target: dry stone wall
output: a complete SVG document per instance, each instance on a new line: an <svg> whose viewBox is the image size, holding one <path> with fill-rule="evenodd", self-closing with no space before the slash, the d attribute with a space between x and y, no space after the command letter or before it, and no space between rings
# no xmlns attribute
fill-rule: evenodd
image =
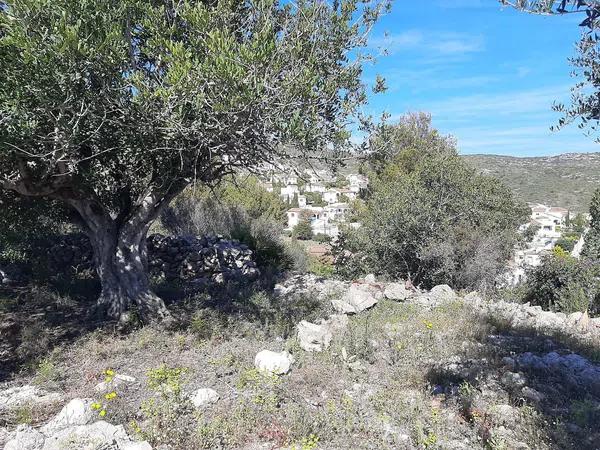
<svg viewBox="0 0 600 450"><path fill-rule="evenodd" d="M221 282L230 281L255 280L260 274L252 250L246 245L236 240L225 239L221 236L191 237L167 236L155 234L148 237L147 242L149 271L154 276L163 276L168 280L195 281L193 282L212 281ZM51 268L59 271L71 267L78 270L91 270L93 266L93 253L88 238L84 235L68 235L61 239L50 248L49 255Z"/></svg>

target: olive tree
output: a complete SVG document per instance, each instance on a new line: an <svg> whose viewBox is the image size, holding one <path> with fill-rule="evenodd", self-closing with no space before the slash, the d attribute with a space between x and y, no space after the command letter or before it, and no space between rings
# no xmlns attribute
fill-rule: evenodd
<svg viewBox="0 0 600 450"><path fill-rule="evenodd" d="M210 184L240 169L252 170L265 163L282 162L291 155L304 158L343 151L349 144L349 125L368 126L358 112L366 100L366 87L360 82L367 34L385 5L362 0L278 2L274 0L120 0L13 0L0 2L0 187L25 196L59 200L75 210L90 238L102 290L97 304L103 313L123 321L134 304L144 320L169 316L163 301L151 291L147 274L145 238L150 226L169 202L191 183Z"/></svg>
<svg viewBox="0 0 600 450"><path fill-rule="evenodd" d="M600 0L499 0L501 4L508 5L532 13L548 15L582 15L579 25L582 29L582 35L580 40L577 44L577 54L569 60L574 68L573 74L578 80L571 91L571 105L566 105L559 103L554 105L553 109L563 115L558 122L558 126L552 128L560 128L570 123L577 122L579 128L584 129L589 136L597 133L600 122L600 74L599 66L600 54L598 30L600 26ZM595 137L596 142L600 142L600 137Z"/></svg>

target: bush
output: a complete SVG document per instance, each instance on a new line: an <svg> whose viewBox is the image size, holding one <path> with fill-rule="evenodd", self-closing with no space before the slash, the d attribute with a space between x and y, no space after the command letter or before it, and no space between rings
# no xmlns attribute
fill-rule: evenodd
<svg viewBox="0 0 600 450"><path fill-rule="evenodd" d="M599 301L600 289L598 278L600 274L600 265L586 260L580 260L571 256L563 250L557 249L554 252L544 257L540 266L531 269L527 275L525 300L547 309L568 313L587 310L595 314L600 312L600 305Z"/></svg>
<svg viewBox="0 0 600 450"><path fill-rule="evenodd" d="M371 190L360 218L363 226L355 231L348 231L344 239L345 246L337 250L337 264L346 264L338 271L381 274L393 278L409 278L415 283L426 287L446 283L458 288L474 288L481 289L494 284L497 277L504 269L517 241L517 228L527 215L526 205L517 202L508 188L495 178L477 174L458 154L451 139L441 137L430 125L428 117L420 117L393 127L383 129L371 139L374 147ZM393 140L383 139L383 135L387 135Z"/></svg>
<svg viewBox="0 0 600 450"><path fill-rule="evenodd" d="M292 258L286 252L286 246L283 239L283 228L281 218L285 211L284 207L277 196L264 190L255 179L250 178L238 183L229 183L214 191L202 190L187 190L175 200L171 206L165 210L161 216L161 225L171 234L200 236L209 235L222 235L232 239L236 239L248 245L255 253L258 266L267 267L277 270L285 270L291 268L293 264Z"/></svg>
<svg viewBox="0 0 600 450"><path fill-rule="evenodd" d="M312 240L313 236L312 226L309 218L307 214L302 214L302 215L297 225L294 227L292 236L297 239L304 240Z"/></svg>
<svg viewBox="0 0 600 450"><path fill-rule="evenodd" d="M327 243L331 242L331 237L325 234L321 233L318 233L314 235L313 239L318 242L321 243Z"/></svg>
<svg viewBox="0 0 600 450"><path fill-rule="evenodd" d="M21 197L9 191L0 189L0 263L7 262L28 265L43 253L43 249L51 243L54 236L66 230L69 213L67 209L57 202L44 202L34 198Z"/></svg>

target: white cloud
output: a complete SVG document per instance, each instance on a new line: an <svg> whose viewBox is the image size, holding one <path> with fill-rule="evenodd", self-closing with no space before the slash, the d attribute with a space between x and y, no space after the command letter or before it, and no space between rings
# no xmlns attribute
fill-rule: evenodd
<svg viewBox="0 0 600 450"><path fill-rule="evenodd" d="M384 50L391 54L410 51L417 52L425 56L440 56L463 55L483 51L485 47L484 39L482 35L476 35L465 33L425 31L415 29L396 34L392 34L371 38L370 43L371 47Z"/></svg>

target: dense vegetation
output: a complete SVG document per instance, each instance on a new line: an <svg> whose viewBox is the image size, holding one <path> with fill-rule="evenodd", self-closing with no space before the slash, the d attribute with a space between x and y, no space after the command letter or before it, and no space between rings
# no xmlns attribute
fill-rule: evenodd
<svg viewBox="0 0 600 450"><path fill-rule="evenodd" d="M338 259L340 273L372 272L394 278L408 278L416 284L428 287L443 283L466 288L493 286L496 277L503 271L516 243L516 227L526 220L527 208L514 199L511 190L494 177L479 175L459 156L453 141L432 128L429 115L408 115L396 125L384 125L371 139L371 187L360 219L362 226L358 231L352 232L341 242L354 256Z"/></svg>
<svg viewBox="0 0 600 450"><path fill-rule="evenodd" d="M531 157L515 157L495 155L463 155L467 162L483 173L497 177L513 190L516 196L526 202L539 203L564 207L575 213L586 213L594 191L600 182L600 154L596 153L588 154L569 154L557 156Z"/></svg>
<svg viewBox="0 0 600 450"><path fill-rule="evenodd" d="M146 270L144 245L148 229L172 199L192 183L211 184L241 168L252 168L264 163L293 157L323 156L323 147L337 153L349 146L348 124L360 119L360 106L366 102L365 87L360 80L364 58L358 50L366 45L366 35L380 14L382 4L352 0L330 3L313 1L282 4L273 1L241 2L162 2L130 0L116 3L91 0L54 2L28 0L0 2L0 186L21 195L58 200L75 210L94 248L95 262L102 287L97 309L112 318L127 320L127 311L134 306L145 320L169 317L162 300L152 292ZM293 156L284 144L295 144Z"/></svg>

